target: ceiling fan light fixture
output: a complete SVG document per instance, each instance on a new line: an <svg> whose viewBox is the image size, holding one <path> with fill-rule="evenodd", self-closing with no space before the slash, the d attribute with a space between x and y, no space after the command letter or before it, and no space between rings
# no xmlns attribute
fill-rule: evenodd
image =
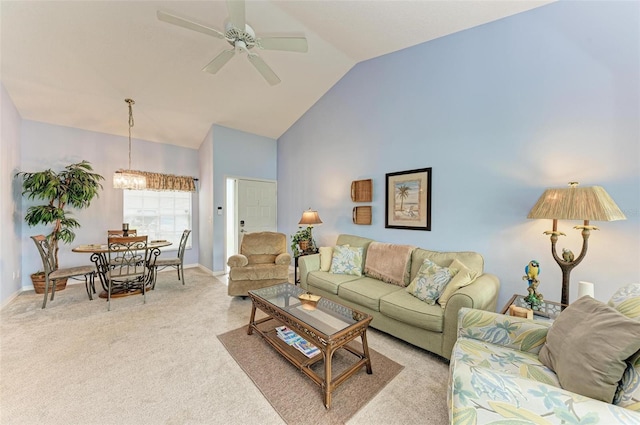
<svg viewBox="0 0 640 425"><path fill-rule="evenodd" d="M246 23L245 15L246 7L244 0L227 0L229 16L224 25L224 32L185 18L180 17L164 11L157 11L158 20L225 40L232 46L234 50L226 50L217 55L203 70L210 73L215 74L230 60L234 53L247 52L249 61L270 85L276 85L282 81L262 58L249 50L257 46L260 50L273 50L306 53L308 49L307 39L303 36L279 37L269 37L259 38L252 27Z"/></svg>

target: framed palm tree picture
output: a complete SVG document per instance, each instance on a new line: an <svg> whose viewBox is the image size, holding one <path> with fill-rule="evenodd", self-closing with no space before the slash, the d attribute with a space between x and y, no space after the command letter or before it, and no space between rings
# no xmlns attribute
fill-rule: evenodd
<svg viewBox="0 0 640 425"><path fill-rule="evenodd" d="M432 171L431 167L386 174L386 203L385 228L392 228L431 231L431 191Z"/></svg>

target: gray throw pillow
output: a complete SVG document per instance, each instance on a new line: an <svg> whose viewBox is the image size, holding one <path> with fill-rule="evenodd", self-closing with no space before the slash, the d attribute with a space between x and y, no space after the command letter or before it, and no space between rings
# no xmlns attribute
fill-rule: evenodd
<svg viewBox="0 0 640 425"><path fill-rule="evenodd" d="M584 296L573 303L562 312L553 323L548 332L546 342L539 354L540 361L556 373L562 388L589 397L610 403L612 402L618 383L621 379L626 367L625 361L640 349L640 322L628 318L609 306L588 296Z"/></svg>

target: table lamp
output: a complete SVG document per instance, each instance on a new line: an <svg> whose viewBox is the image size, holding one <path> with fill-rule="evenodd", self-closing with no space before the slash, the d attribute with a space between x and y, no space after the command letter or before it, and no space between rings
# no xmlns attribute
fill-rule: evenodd
<svg viewBox="0 0 640 425"><path fill-rule="evenodd" d="M310 208L303 212L301 219L298 224L301 226L307 226L309 229L310 243L313 245L312 229L314 225L323 224L318 214L318 212Z"/></svg>
<svg viewBox="0 0 640 425"><path fill-rule="evenodd" d="M603 188L598 186L586 187L578 187L578 182L570 182L567 188L547 189L538 200L529 213L527 218L534 219L553 219L553 225L552 230L543 233L550 236L552 256L562 270L562 289L561 302L564 306L569 304L569 278L571 270L581 262L586 255L590 230L598 230L598 228L589 224L590 221L608 221L623 220L627 218ZM563 250L562 257L557 254L556 245L559 235L566 235L558 230L557 220L582 220L584 224L573 227L582 230L583 245L580 253L576 259L570 250Z"/></svg>

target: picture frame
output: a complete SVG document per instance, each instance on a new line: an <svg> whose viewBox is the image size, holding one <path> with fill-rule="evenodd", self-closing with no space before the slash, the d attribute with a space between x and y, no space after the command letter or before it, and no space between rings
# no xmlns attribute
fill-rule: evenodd
<svg viewBox="0 0 640 425"><path fill-rule="evenodd" d="M431 204L432 168L417 169L386 174L385 201L385 228L431 231Z"/></svg>

